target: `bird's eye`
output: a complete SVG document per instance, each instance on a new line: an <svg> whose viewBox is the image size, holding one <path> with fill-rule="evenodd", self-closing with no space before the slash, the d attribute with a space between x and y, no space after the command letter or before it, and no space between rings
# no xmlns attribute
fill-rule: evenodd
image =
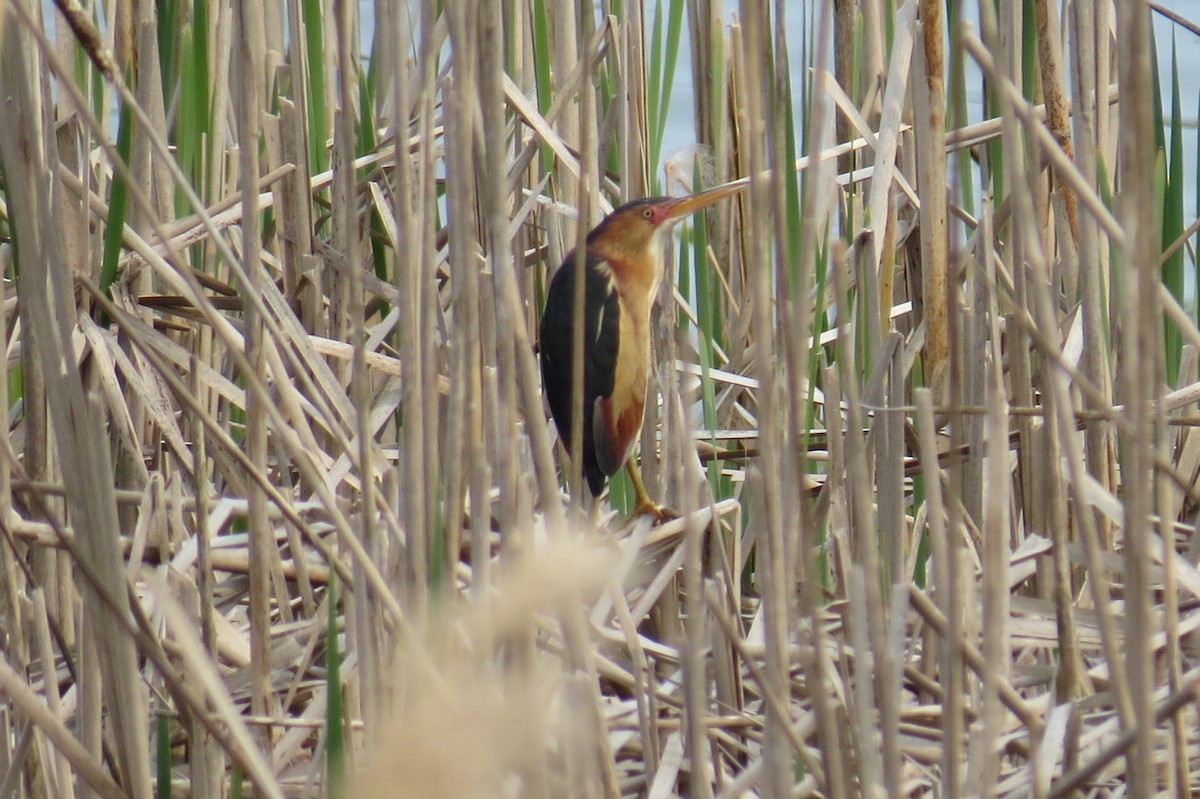
<svg viewBox="0 0 1200 799"><path fill-rule="evenodd" d="M645 208L642 212L643 217L647 219L651 219L653 215L653 209L649 208Z"/></svg>

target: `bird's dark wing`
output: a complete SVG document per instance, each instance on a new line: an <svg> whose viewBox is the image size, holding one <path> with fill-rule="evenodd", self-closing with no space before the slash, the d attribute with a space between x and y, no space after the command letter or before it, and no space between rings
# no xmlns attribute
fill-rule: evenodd
<svg viewBox="0 0 1200 799"><path fill-rule="evenodd" d="M567 258L552 279L548 292L540 331L540 356L544 386L560 436L569 449L571 413L583 408L583 468L590 490L597 496L602 493L607 475L597 459L593 434L593 413L597 399L610 396L613 390L619 342L619 320L620 308L615 284L603 259L588 253L585 264L584 368L584 389L582 401L571 401L573 367L572 354L576 262L573 254Z"/></svg>

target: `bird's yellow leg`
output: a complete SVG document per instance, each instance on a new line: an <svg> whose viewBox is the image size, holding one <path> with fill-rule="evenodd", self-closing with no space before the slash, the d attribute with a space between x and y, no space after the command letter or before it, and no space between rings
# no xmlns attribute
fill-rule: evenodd
<svg viewBox="0 0 1200 799"><path fill-rule="evenodd" d="M634 517L645 514L655 517L657 521L662 522L677 518L678 514L674 511L659 505L650 499L641 478L635 457L630 457L626 464L626 468L632 482L636 496L636 503L630 515Z"/></svg>

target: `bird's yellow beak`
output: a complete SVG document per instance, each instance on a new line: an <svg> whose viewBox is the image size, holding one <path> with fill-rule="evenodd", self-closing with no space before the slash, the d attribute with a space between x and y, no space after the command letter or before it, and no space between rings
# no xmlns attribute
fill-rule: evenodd
<svg viewBox="0 0 1200 799"><path fill-rule="evenodd" d="M743 191L748 187L748 182L734 181L734 182L721 185L693 195L673 200L668 207L665 215L667 220L676 221L699 211L715 202Z"/></svg>

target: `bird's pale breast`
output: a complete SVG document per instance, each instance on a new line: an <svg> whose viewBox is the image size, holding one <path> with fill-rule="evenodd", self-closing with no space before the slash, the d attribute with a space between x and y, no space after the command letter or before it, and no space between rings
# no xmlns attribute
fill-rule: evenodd
<svg viewBox="0 0 1200 799"><path fill-rule="evenodd" d="M629 456L640 433L643 421L648 378L650 351L650 308L653 297L641 292L627 294L622 291L619 302L621 306L619 347L614 378L614 389L612 395L601 403L609 429L615 433L613 443L615 462L619 465Z"/></svg>
<svg viewBox="0 0 1200 799"><path fill-rule="evenodd" d="M650 335L651 313L663 272L663 236L657 232L652 241L639 268L633 268L633 262L615 258L609 259L608 263L614 274L619 306L619 345L615 366L612 394L597 400L596 407L604 426L603 444L598 440L598 457L606 472L612 473L626 461L635 447L643 422L651 355Z"/></svg>

